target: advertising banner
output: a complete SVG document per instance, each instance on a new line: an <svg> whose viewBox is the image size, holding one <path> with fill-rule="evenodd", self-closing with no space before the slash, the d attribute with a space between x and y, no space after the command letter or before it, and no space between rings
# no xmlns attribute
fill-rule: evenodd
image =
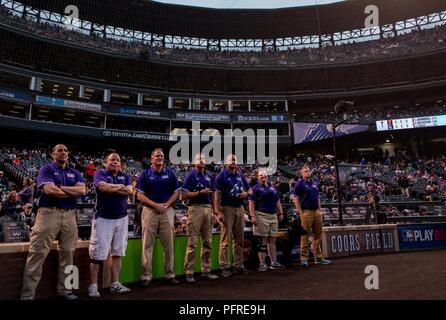
<svg viewBox="0 0 446 320"><path fill-rule="evenodd" d="M426 224L404 225L398 225L398 229L399 241L401 250L412 250L425 249L442 248L446 248L446 223L440 223L436 224Z"/></svg>
<svg viewBox="0 0 446 320"><path fill-rule="evenodd" d="M384 252L394 252L399 251L399 245L397 233L397 225L372 225L370 226L357 226L335 227L327 227L323 228L322 241L323 255L327 257L336 257L357 255L383 253Z"/></svg>
<svg viewBox="0 0 446 320"><path fill-rule="evenodd" d="M229 122L231 121L231 117L230 115L218 114L209 114L189 113L176 113L175 118L176 120L195 121L200 121L221 122Z"/></svg>
<svg viewBox="0 0 446 320"><path fill-rule="evenodd" d="M31 95L24 93L8 89L0 88L0 98L3 99L18 101L25 102L31 102Z"/></svg>
<svg viewBox="0 0 446 320"><path fill-rule="evenodd" d="M289 121L289 116L287 115L234 115L236 116L232 116L232 121L235 122L257 122L255 123L262 122L285 122Z"/></svg>
<svg viewBox="0 0 446 320"><path fill-rule="evenodd" d="M294 135L294 143L297 144L316 141L333 137L332 130L332 125L323 123L293 123ZM368 125L349 125L343 124L337 128L336 133L336 137L358 133L368 131L369 129Z"/></svg>
<svg viewBox="0 0 446 320"><path fill-rule="evenodd" d="M170 113L166 111L162 111L149 109L123 106L125 107L111 106L107 106L106 111L109 113L113 113L125 115L139 116L151 118L164 118L169 119L170 117Z"/></svg>
<svg viewBox="0 0 446 320"><path fill-rule="evenodd" d="M67 108L90 111L97 112L101 112L101 105L99 104L85 103L87 102L68 100L43 96L36 96L36 104L66 108Z"/></svg>
<svg viewBox="0 0 446 320"><path fill-rule="evenodd" d="M136 132L127 131L109 130L103 130L102 132L102 136L104 137L111 138L115 138L130 139L135 140L137 139L148 140L169 141L169 135L167 134L154 133Z"/></svg>

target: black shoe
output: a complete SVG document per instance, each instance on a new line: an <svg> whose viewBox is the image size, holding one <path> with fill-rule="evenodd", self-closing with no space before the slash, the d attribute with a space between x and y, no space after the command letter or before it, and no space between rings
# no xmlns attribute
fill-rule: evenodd
<svg viewBox="0 0 446 320"><path fill-rule="evenodd" d="M252 272L244 267L240 268L238 268L233 270L232 273L235 275L247 275L251 273Z"/></svg>
<svg viewBox="0 0 446 320"><path fill-rule="evenodd" d="M140 280L139 286L143 288L147 288L150 284L150 280L142 280L141 282Z"/></svg>
<svg viewBox="0 0 446 320"><path fill-rule="evenodd" d="M173 278L169 278L171 279L166 279L165 281L167 284L176 285L180 283L177 279Z"/></svg>
<svg viewBox="0 0 446 320"><path fill-rule="evenodd" d="M68 292L64 294L58 297L60 297L60 298L65 300L70 301L78 300L78 297L71 292Z"/></svg>

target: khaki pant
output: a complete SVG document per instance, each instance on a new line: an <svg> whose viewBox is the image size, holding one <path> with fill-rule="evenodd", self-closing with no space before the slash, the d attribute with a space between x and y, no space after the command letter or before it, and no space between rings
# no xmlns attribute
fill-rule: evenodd
<svg viewBox="0 0 446 320"><path fill-rule="evenodd" d="M219 261L221 269L226 269L230 267L229 258L229 238L231 231L233 236L232 243L233 248L234 264L234 268L242 268L243 266L244 229L245 222L244 219L244 210L242 206L235 208L236 207L223 206L224 223L221 223L220 248L219 257Z"/></svg>
<svg viewBox="0 0 446 320"><path fill-rule="evenodd" d="M166 213L162 214L157 213L154 209L144 206L141 216L142 238L142 267L141 280L152 280L152 268L153 250L158 232L159 229L160 240L164 249L165 261L165 274L166 279L175 278L174 267L174 252L173 248L174 232L174 212L173 208L169 208Z"/></svg>
<svg viewBox="0 0 446 320"><path fill-rule="evenodd" d="M301 261L308 260L309 253L308 251L309 247L308 238L310 231L312 231L312 245L314 257L315 261L320 261L322 258L321 242L322 226L322 213L318 210L303 210L303 214L301 216L301 226L309 234L302 235L300 245L300 257Z"/></svg>
<svg viewBox="0 0 446 320"><path fill-rule="evenodd" d="M60 232L58 243L59 261L57 291L60 296L72 290L65 287L65 279L67 275L64 272L66 267L73 264L73 257L78 237L78 231L76 221L75 210L65 210L54 208L39 208L35 224L32 229L29 252L24 270L23 281L23 286L21 294L21 299L34 299L37 286L41 278L44 261L51 249L52 243Z"/></svg>
<svg viewBox="0 0 446 320"><path fill-rule="evenodd" d="M211 266L212 235L213 219L213 211L210 205L194 205L189 207L188 214L187 236L188 238L186 254L184 268L186 275L190 275L194 274L196 250L196 245L199 237L201 236L202 240L201 251L201 267L202 273L206 273L210 272Z"/></svg>
<svg viewBox="0 0 446 320"><path fill-rule="evenodd" d="M278 218L276 214L265 213L260 211L255 211L256 219L256 225L253 225L253 235L266 238L273 238L277 237L278 229Z"/></svg>

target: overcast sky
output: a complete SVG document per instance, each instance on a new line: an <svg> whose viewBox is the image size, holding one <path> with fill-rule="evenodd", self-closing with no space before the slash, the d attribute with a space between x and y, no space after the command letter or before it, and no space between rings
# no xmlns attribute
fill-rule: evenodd
<svg viewBox="0 0 446 320"><path fill-rule="evenodd" d="M320 4L324 4L342 1L344 0L155 0L160 2L196 6L227 9L248 8L252 8L263 9L274 8L291 7L313 5L316 3Z"/></svg>

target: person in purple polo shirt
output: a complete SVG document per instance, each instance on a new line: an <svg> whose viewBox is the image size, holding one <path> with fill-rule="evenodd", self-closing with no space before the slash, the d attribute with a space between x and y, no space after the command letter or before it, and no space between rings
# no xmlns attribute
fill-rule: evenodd
<svg viewBox="0 0 446 320"><path fill-rule="evenodd" d="M217 176L215 182L214 205L221 227L219 261L221 269L221 276L226 277L231 276L229 257L229 237L231 232L233 236L232 242L233 246L234 265L233 273L238 274L248 274L249 272L243 265L244 227L245 224L243 202L249 195L250 187L243 174L239 172L236 156L232 154L227 156L225 163L226 167Z"/></svg>
<svg viewBox="0 0 446 320"><path fill-rule="evenodd" d="M188 241L184 267L186 275L186 283L195 283L193 275L194 273L196 245L200 235L202 239L201 254L201 263L202 277L212 280L218 279L218 276L210 273L211 263L212 237L212 230L214 219L214 211L212 207L212 194L214 190L214 178L205 171L205 157L199 153L194 159L195 167L186 177L183 186L183 199L188 201L188 216L187 233Z"/></svg>
<svg viewBox="0 0 446 320"><path fill-rule="evenodd" d="M311 178L311 172L309 166L302 166L300 172L302 177L296 184L293 191L295 205L301 220L301 225L304 231L301 236L300 245L301 251L300 256L301 266L306 268L309 266L308 261L309 254L308 249L309 244L308 240L308 236L311 231L313 235L312 239L313 255L314 253L315 264L319 264L326 265L332 262L322 257L321 240L322 228L323 224L322 215L320 211L320 202L318 186Z"/></svg>
<svg viewBox="0 0 446 320"><path fill-rule="evenodd" d="M43 191L38 203L39 207L35 223L32 229L29 252L26 263L23 278L23 285L21 293L21 300L32 300L35 296L35 292L41 277L43 263L51 248L53 242L58 235L59 262L58 281L57 287L58 295L70 300L78 299L65 284L65 270L67 266L73 265L73 257L76 246L78 235L75 210L77 203L77 198L85 194L85 182L78 171L68 166L68 151L66 146L58 143L52 150L53 163L43 166L40 170L37 179L37 187Z"/></svg>
<svg viewBox="0 0 446 320"><path fill-rule="evenodd" d="M164 152L159 148L153 151L151 155L151 167L142 172L138 179L136 187L138 199L144 206L141 216L142 236L142 260L141 287L147 287L152 279L152 266L153 250L157 234L159 229L160 240L164 249L165 257L165 278L169 284L178 284L179 282L175 279L173 242L174 238L174 211L172 207L177 200L179 187L177 178L174 172L169 168L164 165Z"/></svg>
<svg viewBox="0 0 446 320"><path fill-rule="evenodd" d="M265 258L267 250L271 260L270 269L281 269L285 267L277 262L276 251L276 240L278 229L278 224L283 218L283 212L277 189L272 185L268 184L267 170L261 168L258 172L258 183L253 187L250 195L249 208L253 226L253 235L260 238L260 249L258 254L260 263L258 270L263 272L268 270L268 267L265 262Z"/></svg>
<svg viewBox="0 0 446 320"><path fill-rule="evenodd" d="M91 261L90 267L91 283L89 287L89 296L93 298L99 298L100 296L97 283L100 264L107 260L110 251L112 258L111 268L112 283L110 289L111 293L129 293L130 289L122 285L119 281L119 276L121 269L121 257L125 255L127 245L128 231L128 217L127 212L128 202L128 198L133 192L132 182L129 176L122 172L121 159L117 153L111 153L106 160L106 168L95 173L93 182L96 192L95 217L92 224L89 250Z"/></svg>

